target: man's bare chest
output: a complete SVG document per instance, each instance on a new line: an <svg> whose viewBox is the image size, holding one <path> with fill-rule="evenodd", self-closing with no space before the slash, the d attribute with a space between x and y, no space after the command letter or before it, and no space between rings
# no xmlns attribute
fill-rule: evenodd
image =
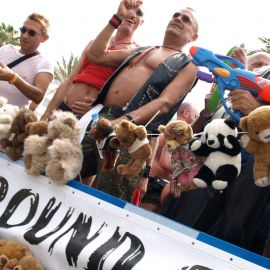
<svg viewBox="0 0 270 270"><path fill-rule="evenodd" d="M162 50L160 47L152 47L143 52L139 55L133 59L131 61L129 67L131 68L135 68L144 67L151 70L156 70L160 64L166 60L167 58L175 53Z"/></svg>

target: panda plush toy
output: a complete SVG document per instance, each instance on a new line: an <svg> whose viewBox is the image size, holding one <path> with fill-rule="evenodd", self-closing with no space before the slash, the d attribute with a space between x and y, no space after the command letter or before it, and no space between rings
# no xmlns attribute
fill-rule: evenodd
<svg viewBox="0 0 270 270"><path fill-rule="evenodd" d="M227 119L214 119L205 126L203 133L200 139L197 138L191 141L189 145L192 152L197 155L206 157L204 164L193 180L194 184L199 187L202 188L212 185L215 190L223 190L240 174L241 166L241 147L237 137L238 135L238 131L234 121Z"/></svg>

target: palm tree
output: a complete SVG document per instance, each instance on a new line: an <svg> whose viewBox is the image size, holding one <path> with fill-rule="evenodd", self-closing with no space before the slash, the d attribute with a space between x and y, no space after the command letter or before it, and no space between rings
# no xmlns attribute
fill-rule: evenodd
<svg viewBox="0 0 270 270"><path fill-rule="evenodd" d="M3 23L4 22L0 23L0 47L6 44L11 44L16 46L19 45L19 32L15 30L14 31L14 27L8 24L6 25L7 24Z"/></svg>
<svg viewBox="0 0 270 270"><path fill-rule="evenodd" d="M54 71L55 81L59 84L60 84L65 81L66 78L70 75L74 68L77 64L79 62L79 58L74 56L72 52L68 61L62 56L62 62L57 61L57 67L55 67Z"/></svg>

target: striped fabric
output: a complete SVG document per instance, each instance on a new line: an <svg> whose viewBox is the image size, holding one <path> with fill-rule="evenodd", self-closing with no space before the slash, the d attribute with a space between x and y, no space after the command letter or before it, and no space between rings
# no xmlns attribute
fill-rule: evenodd
<svg viewBox="0 0 270 270"><path fill-rule="evenodd" d="M53 74L53 67L51 63L41 55L39 54L20 63L11 69L15 72L26 81L31 84L35 83L34 80L36 74L42 72L48 72ZM19 106L21 108L26 107L30 104L30 100L26 97L14 86L5 81L0 81L0 96L3 96L7 98L9 103ZM19 58L23 56L18 50L17 48L12 45L5 45L0 48L0 61L6 64L8 64Z"/></svg>

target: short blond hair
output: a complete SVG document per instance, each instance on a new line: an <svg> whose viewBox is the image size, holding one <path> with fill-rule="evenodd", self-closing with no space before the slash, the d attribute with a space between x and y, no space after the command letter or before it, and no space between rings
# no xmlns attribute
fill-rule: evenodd
<svg viewBox="0 0 270 270"><path fill-rule="evenodd" d="M49 25L49 20L44 17L44 16L37 13L33 13L29 15L28 18L29 19L37 22L41 25L43 34L47 34L49 30L50 24Z"/></svg>

